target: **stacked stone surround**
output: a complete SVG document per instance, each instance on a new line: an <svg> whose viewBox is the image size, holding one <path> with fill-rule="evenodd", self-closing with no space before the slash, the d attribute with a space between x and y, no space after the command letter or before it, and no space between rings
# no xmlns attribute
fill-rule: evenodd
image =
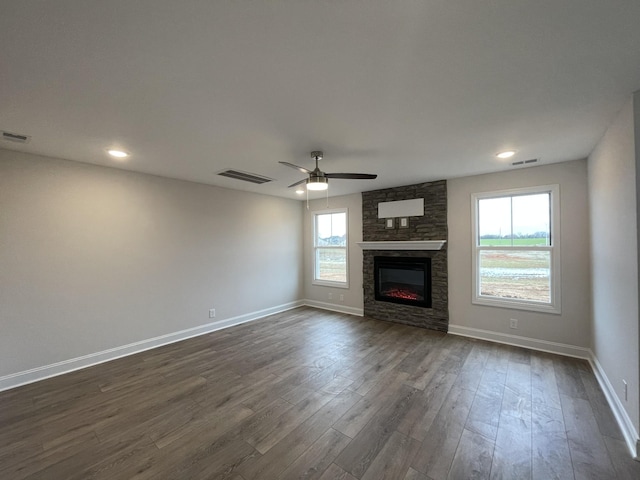
<svg viewBox="0 0 640 480"><path fill-rule="evenodd" d="M448 331L448 292L447 243L439 251L394 251L364 250L363 257L364 314L373 318L446 332ZM446 180L438 181L362 193L363 215L363 241L405 241L428 240L447 240L447 197ZM432 308L425 308L379 301L375 300L374 283L374 256L409 257L428 257L432 259ZM409 228L401 229L385 229L385 219L378 219L378 203L384 202L415 199L424 198L425 216L409 217Z"/></svg>

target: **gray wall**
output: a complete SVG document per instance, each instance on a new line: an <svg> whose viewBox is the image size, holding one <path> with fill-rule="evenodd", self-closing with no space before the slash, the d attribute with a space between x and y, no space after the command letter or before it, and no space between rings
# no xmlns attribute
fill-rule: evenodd
<svg viewBox="0 0 640 480"><path fill-rule="evenodd" d="M302 236L303 206L301 202L236 191L119 170L0 150L0 376L38 367L302 299ZM216 319L208 319L208 309L216 307Z"/></svg>
<svg viewBox="0 0 640 480"><path fill-rule="evenodd" d="M515 335L545 342L553 342L588 349L591 341L590 317L589 246L587 175L586 161L580 160L550 165L519 169L498 173L453 179L448 182L449 270L450 331L455 331L454 326L485 330L504 335ZM561 264L562 314L559 315L471 304L472 288L471 194L475 193L549 184L560 184L561 226ZM509 318L519 319L519 328L515 330L509 328ZM537 348L545 348L538 343Z"/></svg>
<svg viewBox="0 0 640 480"><path fill-rule="evenodd" d="M593 351L610 382L621 404L638 433L640 429L639 418L639 338L637 208L637 163L639 159L636 153L640 139L640 97L637 93L633 99L626 104L588 159L589 171L589 193L591 217L591 256L593 283ZM628 400L624 400L622 378L628 381ZM637 119L634 123L634 110Z"/></svg>

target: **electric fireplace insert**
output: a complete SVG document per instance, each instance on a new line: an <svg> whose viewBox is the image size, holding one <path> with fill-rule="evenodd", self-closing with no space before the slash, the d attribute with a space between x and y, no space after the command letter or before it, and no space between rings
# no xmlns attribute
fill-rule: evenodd
<svg viewBox="0 0 640 480"><path fill-rule="evenodd" d="M432 308L431 287L431 258L413 257L381 257L375 256L374 262L375 300L410 305L428 308Z"/></svg>

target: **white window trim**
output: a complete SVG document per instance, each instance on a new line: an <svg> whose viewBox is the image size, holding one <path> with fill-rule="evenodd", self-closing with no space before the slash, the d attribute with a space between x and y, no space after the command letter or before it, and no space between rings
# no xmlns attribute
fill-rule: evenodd
<svg viewBox="0 0 640 480"><path fill-rule="evenodd" d="M349 244L350 240L349 229L349 216L347 208L340 208L336 209L331 209L314 211L312 217L312 230L313 234L312 243L312 284L314 285L348 289L349 287ZM316 279L316 248L317 250L316 241L317 238L316 233L317 223L316 219L318 215L329 214L333 214L334 213L345 213L346 231L346 244L345 248L346 274L346 281L344 282L332 281ZM321 247L324 248L332 248L330 247ZM334 247L337 248L344 248L342 247Z"/></svg>
<svg viewBox="0 0 640 480"><path fill-rule="evenodd" d="M560 251L561 240L560 235L560 192L559 185L549 185L528 187L472 194L471 199L472 225L472 304L556 314L561 314L561 274ZM478 231L478 200L506 196L512 196L536 194L551 192L551 210L550 214L551 246L525 247L526 250L551 251L551 288L550 293L551 299L550 303L543 303L518 299L510 299L480 295L479 289L480 285L479 272L479 252L483 250L503 250L512 251L515 247L497 246L481 246L477 243L479 238Z"/></svg>

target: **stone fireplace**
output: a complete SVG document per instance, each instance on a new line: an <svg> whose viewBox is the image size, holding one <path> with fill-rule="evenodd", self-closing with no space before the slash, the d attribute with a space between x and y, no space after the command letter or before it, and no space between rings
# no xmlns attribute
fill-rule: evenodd
<svg viewBox="0 0 640 480"><path fill-rule="evenodd" d="M363 268L364 314L373 318L446 332L448 328L448 282L447 259L447 201L446 180L363 193ZM396 221L396 228L389 228L384 218L378 218L378 203L424 198L424 215L409 216L407 228L399 228ZM384 272L379 270L381 264Z"/></svg>

